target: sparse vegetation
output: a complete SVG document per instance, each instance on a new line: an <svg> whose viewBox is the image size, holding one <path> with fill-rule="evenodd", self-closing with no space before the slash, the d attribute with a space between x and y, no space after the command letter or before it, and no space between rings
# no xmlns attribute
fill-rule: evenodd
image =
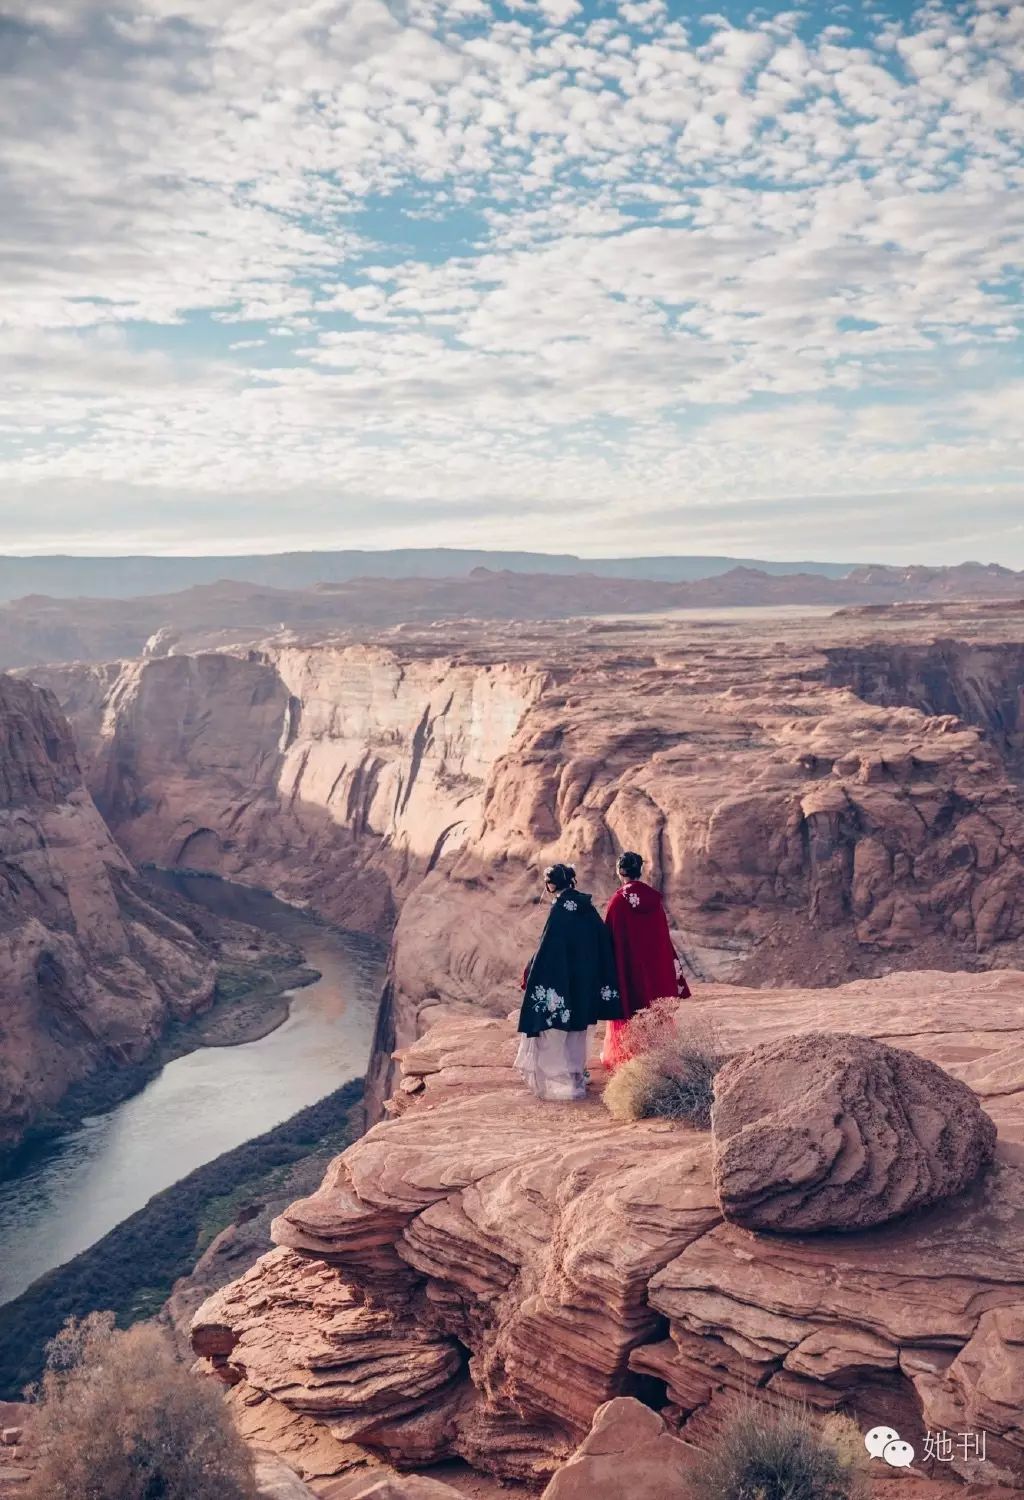
<svg viewBox="0 0 1024 1500"><path fill-rule="evenodd" d="M270 1131L209 1162L153 1198L94 1245L64 1265L47 1273L4 1309L0 1322L0 1396L12 1399L41 1374L46 1346L69 1317L83 1318L99 1309L111 1309L122 1326L154 1314L166 1299L176 1279L190 1271L204 1248L250 1202L265 1196L285 1168L318 1150L341 1151L362 1126L353 1119L362 1096L362 1081L353 1081Z"/></svg>
<svg viewBox="0 0 1024 1500"><path fill-rule="evenodd" d="M212 1384L192 1377L176 1358L170 1339L153 1325L139 1325L125 1332L115 1329L113 1313L94 1313L82 1321L71 1319L49 1345L46 1370L37 1392L32 1431L39 1466L25 1489L26 1500L216 1500L256 1500L252 1455L234 1428L221 1394Z"/></svg>
<svg viewBox="0 0 1024 1500"><path fill-rule="evenodd" d="M696 1469L690 1481L694 1500L862 1500L867 1493L861 1438L850 1419L836 1415L822 1422L803 1407L780 1409L750 1400L738 1405L723 1426L714 1445Z"/></svg>
<svg viewBox="0 0 1024 1500"><path fill-rule="evenodd" d="M667 1000L637 1014L630 1022L623 1036L626 1048L633 1055L613 1073L604 1090L604 1102L614 1118L627 1121L658 1117L684 1121L705 1130L710 1124L714 1079L725 1058L719 1039L709 1022L690 1018L686 1007Z"/></svg>

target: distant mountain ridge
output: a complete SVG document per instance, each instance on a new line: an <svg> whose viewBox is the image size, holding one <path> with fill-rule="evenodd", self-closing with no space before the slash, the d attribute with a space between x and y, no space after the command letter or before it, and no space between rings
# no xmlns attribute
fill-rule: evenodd
<svg viewBox="0 0 1024 1500"><path fill-rule="evenodd" d="M531 574L476 566L463 576L379 578L324 581L296 590L223 579L160 595L123 598L65 598L36 594L0 603L0 670L74 661L104 662L139 656L204 651L296 632L308 640L344 632L361 640L376 632L462 620L527 621L642 614L691 609L881 606L960 600L1024 600L1024 574L994 565L965 564L955 568L856 569L840 579L807 572L779 575L740 565L715 576L687 582L595 576L592 572Z"/></svg>
<svg viewBox="0 0 1024 1500"><path fill-rule="evenodd" d="M453 578L469 576L476 567L527 574L590 575L608 578L680 582L716 577L742 566L771 575L805 573L840 579L851 572L853 564L775 561L712 556L680 556L586 559L570 554L443 548L404 548L372 551L358 550L296 552L239 556L157 556L93 557L64 555L0 556L0 602L35 594L59 598L129 598L173 592L226 580L287 589L306 588L319 583L346 582L359 578Z"/></svg>

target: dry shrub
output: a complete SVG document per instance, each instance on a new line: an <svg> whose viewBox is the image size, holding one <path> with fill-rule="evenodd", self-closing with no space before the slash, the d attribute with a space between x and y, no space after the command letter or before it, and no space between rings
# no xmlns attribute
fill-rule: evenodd
<svg viewBox="0 0 1024 1500"><path fill-rule="evenodd" d="M151 1325L139 1324L124 1332L116 1331L112 1313L94 1313L82 1321L71 1319L49 1345L46 1373L36 1391L32 1435L40 1463L25 1492L25 1500L253 1500L256 1495L252 1456L233 1426L220 1392L209 1382L196 1380L176 1359L168 1336Z"/></svg>
<svg viewBox="0 0 1024 1500"><path fill-rule="evenodd" d="M621 1034L621 1045L631 1057L641 1056L658 1049L676 1038L684 1018L679 1000L673 996L654 1000L650 1006L636 1013L626 1024Z"/></svg>
<svg viewBox="0 0 1024 1500"><path fill-rule="evenodd" d="M630 1121L658 1117L685 1121L705 1130L710 1124L715 1075L726 1058L714 1028L707 1020L691 1018L672 1001L660 1001L630 1020L623 1037L631 1057L613 1072L604 1090L604 1103L615 1119Z"/></svg>
<svg viewBox="0 0 1024 1500"><path fill-rule="evenodd" d="M694 1500L862 1500L869 1493L863 1464L864 1451L859 1432L848 1418L837 1416L817 1421L806 1408L798 1407L781 1410L752 1400L738 1405L724 1424L714 1444L694 1470L690 1482Z"/></svg>

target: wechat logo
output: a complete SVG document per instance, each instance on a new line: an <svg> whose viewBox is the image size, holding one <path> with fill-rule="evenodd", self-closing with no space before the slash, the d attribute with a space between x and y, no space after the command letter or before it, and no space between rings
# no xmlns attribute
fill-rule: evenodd
<svg viewBox="0 0 1024 1500"><path fill-rule="evenodd" d="M866 1449L872 1458L880 1458L894 1468L907 1468L913 1463L915 1451L912 1445L902 1440L898 1432L893 1428L885 1426L877 1426L867 1433L864 1440Z"/></svg>

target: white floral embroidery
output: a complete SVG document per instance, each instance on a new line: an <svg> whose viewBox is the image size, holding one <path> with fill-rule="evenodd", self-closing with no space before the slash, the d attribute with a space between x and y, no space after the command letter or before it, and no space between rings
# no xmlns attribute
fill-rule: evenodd
<svg viewBox="0 0 1024 1500"><path fill-rule="evenodd" d="M577 910L577 902L570 900L566 900L563 904L565 911L574 912Z"/></svg>
<svg viewBox="0 0 1024 1500"><path fill-rule="evenodd" d="M606 985L601 989L601 997L604 1002L609 1002L613 999L618 999L618 992L616 988Z"/></svg>
<svg viewBox="0 0 1024 1500"><path fill-rule="evenodd" d="M639 907L640 903L640 897L634 892L628 892L626 898L631 905L635 908Z"/></svg>
<svg viewBox="0 0 1024 1500"><path fill-rule="evenodd" d="M535 986L532 996L535 1005L538 1009L544 1011L549 1019L553 1021L557 1018L564 1024L570 1020L570 1012L566 1000L553 988L546 988L542 986Z"/></svg>

